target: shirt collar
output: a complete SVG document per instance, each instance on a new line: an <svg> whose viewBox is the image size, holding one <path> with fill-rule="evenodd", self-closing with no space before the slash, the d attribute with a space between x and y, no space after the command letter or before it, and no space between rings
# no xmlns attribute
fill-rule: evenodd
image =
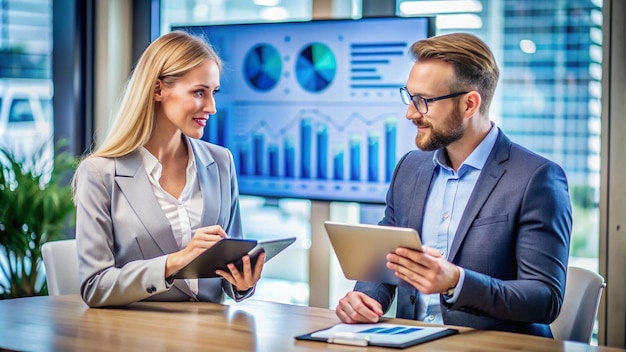
<svg viewBox="0 0 626 352"><path fill-rule="evenodd" d="M183 137L184 140L187 146L188 154L188 163L186 168L186 172L188 176L191 175L195 175L196 173L196 166L194 154L193 149L190 143L189 138L185 137Z"/></svg>
<svg viewBox="0 0 626 352"><path fill-rule="evenodd" d="M157 158L152 154L144 147L142 146L139 150L143 166L148 175L156 176L154 174L159 174L159 178L155 177L157 180L160 178L161 170L161 166Z"/></svg>
<svg viewBox="0 0 626 352"><path fill-rule="evenodd" d="M149 175L153 176L155 180L159 180L162 172L162 166L157 158L152 154L144 147L140 147L139 150L143 166L147 173ZM195 175L196 171L194 152L188 138L183 137L183 139L187 145L188 155L188 161L186 169L186 173L189 179L189 175Z"/></svg>
<svg viewBox="0 0 626 352"><path fill-rule="evenodd" d="M472 152L461 165L458 170L461 170L465 164L478 170L481 170L486 162L488 157L496 142L499 133L499 129L494 122L491 122L491 128L488 134ZM433 155L433 163L437 166L448 168L445 155L445 148L438 148Z"/></svg>

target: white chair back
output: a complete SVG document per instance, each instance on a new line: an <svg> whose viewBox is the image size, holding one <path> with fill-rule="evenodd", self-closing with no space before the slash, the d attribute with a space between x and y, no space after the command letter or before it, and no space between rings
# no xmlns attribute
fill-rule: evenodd
<svg viewBox="0 0 626 352"><path fill-rule="evenodd" d="M596 318L600 300L603 290L606 285L604 278L600 275L592 271L577 267L570 266L568 269L564 299L562 308L557 318L550 326L555 339L562 340L590 343L594 325Z"/></svg>
<svg viewBox="0 0 626 352"><path fill-rule="evenodd" d="M48 292L50 296L68 294L79 294L79 288L78 261L77 257L76 240L72 239L69 240L63 240L47 242L42 246L42 255L46 272L47 283L48 287Z"/></svg>

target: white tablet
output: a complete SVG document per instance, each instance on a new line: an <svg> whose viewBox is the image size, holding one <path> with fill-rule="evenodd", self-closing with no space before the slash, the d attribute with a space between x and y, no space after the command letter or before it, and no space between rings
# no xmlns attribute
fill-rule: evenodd
<svg viewBox="0 0 626 352"><path fill-rule="evenodd" d="M386 268L386 255L399 247L421 250L421 242L416 229L409 228L360 224L349 224L326 221L324 225L330 241L346 278L351 280L379 282L397 285L404 283L394 275L393 271Z"/></svg>

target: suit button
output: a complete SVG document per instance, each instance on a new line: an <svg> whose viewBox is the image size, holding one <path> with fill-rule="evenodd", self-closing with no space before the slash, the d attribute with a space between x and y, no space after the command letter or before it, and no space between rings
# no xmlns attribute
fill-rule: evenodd
<svg viewBox="0 0 626 352"><path fill-rule="evenodd" d="M411 295L410 298L410 300L411 304L415 304L415 296Z"/></svg>

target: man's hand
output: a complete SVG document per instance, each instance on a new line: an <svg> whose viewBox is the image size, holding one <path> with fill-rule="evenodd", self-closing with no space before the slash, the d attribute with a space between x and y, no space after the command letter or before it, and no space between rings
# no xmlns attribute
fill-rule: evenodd
<svg viewBox="0 0 626 352"><path fill-rule="evenodd" d="M376 323L383 314L382 308L379 302L361 292L351 291L346 294L339 302L338 306L336 308L336 314L341 321L345 323Z"/></svg>
<svg viewBox="0 0 626 352"><path fill-rule="evenodd" d="M423 294L442 293L457 285L460 277L460 270L457 266L443 258L441 253L434 249L427 247L423 247L423 251L414 250L400 247L395 252L387 254L387 268L393 270L397 276L413 286Z"/></svg>

